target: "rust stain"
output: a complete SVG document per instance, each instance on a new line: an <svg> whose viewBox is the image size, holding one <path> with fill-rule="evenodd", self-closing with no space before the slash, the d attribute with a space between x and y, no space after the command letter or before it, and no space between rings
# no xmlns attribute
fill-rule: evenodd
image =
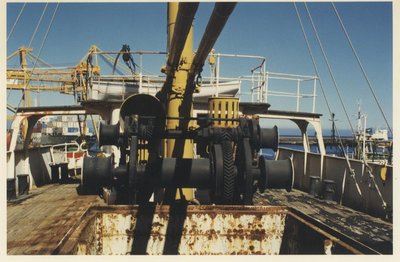
<svg viewBox="0 0 400 262"><path fill-rule="evenodd" d="M279 207L247 207L241 208L230 206L188 206L186 212L185 222L181 228L176 226L175 230L181 230L181 239L178 253L187 254L211 255L224 254L261 254L278 253L276 245L269 242L279 242L283 236L284 219L286 215L286 209ZM80 253L102 254L104 252L116 252L120 254L129 254L134 240L135 225L136 221L134 207L98 207L92 210L89 216L85 217L86 220L90 218L94 221L79 234L76 240L76 251ZM148 245L147 254L162 254L168 226L171 226L169 222L169 207L162 206L155 209ZM103 238L107 238L107 251L104 250ZM91 227L95 236L94 240L90 235ZM125 250L120 244L127 246ZM268 250L275 247L275 251ZM116 243L120 243L117 248ZM112 251L114 247L117 251Z"/></svg>

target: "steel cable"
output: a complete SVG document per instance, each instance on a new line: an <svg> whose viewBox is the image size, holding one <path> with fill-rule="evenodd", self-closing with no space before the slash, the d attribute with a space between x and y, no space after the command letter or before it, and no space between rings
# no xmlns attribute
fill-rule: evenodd
<svg viewBox="0 0 400 262"><path fill-rule="evenodd" d="M28 45L28 48L32 46L31 45L35 36L40 25L46 11L48 4L47 2L46 4L41 15L37 25L32 35L32 36Z"/></svg>
<svg viewBox="0 0 400 262"><path fill-rule="evenodd" d="M304 26L301 19L300 15L298 11L296 3L295 2L293 3L296 11L297 17L301 27L306 44L313 64L314 69L318 79L323 95L324 99L330 115L332 115L332 112L330 107L329 104L326 93L325 94L325 89L322 83L320 76L312 50L307 36L305 32Z"/></svg>
<svg viewBox="0 0 400 262"><path fill-rule="evenodd" d="M311 47L309 43L308 38L305 32L303 24L299 13L295 2L293 2L299 22L302 30L305 41L307 45L308 50L313 63L314 69L318 78L319 83L321 87L326 104L330 115L332 116L332 112L328 102L322 82L319 76L319 72L316 63ZM338 136L339 144L344 155L350 172L352 177L354 178L355 176L355 172L350 163L348 156L345 152L343 143L339 131L336 126L337 125L333 124L333 127ZM359 187L356 181L355 182L358 189ZM361 192L359 189L358 191L361 196Z"/></svg>
<svg viewBox="0 0 400 262"><path fill-rule="evenodd" d="M331 77L336 91L347 119L349 125L352 131L353 137L355 134L354 129L351 123L351 121L348 114L347 109L344 103L341 93L339 89L331 67L326 54L325 49L324 49L317 30L316 28L310 12L308 8L307 3L304 3L306 10L312 26L314 32L318 42L320 48L324 58L324 60L328 68L329 73Z"/></svg>
<svg viewBox="0 0 400 262"><path fill-rule="evenodd" d="M354 47L345 27L341 18L333 2L331 2L332 5L336 15L340 23L342 29L350 46L363 74L366 80L370 90L377 104L386 124L390 132L393 134L392 130L389 124L385 114L382 108L370 81L363 66L359 57Z"/></svg>
<svg viewBox="0 0 400 262"><path fill-rule="evenodd" d="M27 84L25 80L25 84L26 83L25 87L26 89L27 85L28 87L31 80L31 76L33 73L38 61L42 51L44 45L47 39L47 37L52 25L56 14L59 6L59 4L58 2L53 13L51 20L47 29L44 37L40 47L39 50L39 54L38 52L37 58L35 61L34 65L33 65L31 74L29 76ZM19 107L22 100L23 97L24 99L24 94L21 98L21 99L18 104L18 108Z"/></svg>
<svg viewBox="0 0 400 262"><path fill-rule="evenodd" d="M19 20L21 16L26 5L26 2L25 2L22 7L10 31L10 32L7 37L7 43L12 34L15 28L15 27ZM7 100L11 92L11 90L9 90L7 96Z"/></svg>
<svg viewBox="0 0 400 262"><path fill-rule="evenodd" d="M31 75L29 77L27 85L29 85L30 79L30 77L33 73L41 54L43 48L48 36L50 30L54 21L55 16L59 6L59 4L58 2L53 13L51 20L47 29L44 37L40 47L39 50L38 54L32 69Z"/></svg>
<svg viewBox="0 0 400 262"><path fill-rule="evenodd" d="M22 7L17 17L15 22L10 31L9 35L7 37L7 41L8 41L14 30L16 25L18 22L21 16L26 4L26 2L25 2Z"/></svg>

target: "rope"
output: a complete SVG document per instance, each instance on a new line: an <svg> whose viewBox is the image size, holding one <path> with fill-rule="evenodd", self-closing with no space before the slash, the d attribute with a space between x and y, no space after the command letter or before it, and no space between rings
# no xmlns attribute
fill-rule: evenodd
<svg viewBox="0 0 400 262"><path fill-rule="evenodd" d="M339 204L342 205L343 196L344 196L345 185L347 173L347 168L346 170L345 168L343 177L342 182L342 189L340 199Z"/></svg>
<svg viewBox="0 0 400 262"><path fill-rule="evenodd" d="M342 29L348 41L354 55L366 80L369 88L378 106L381 113L390 132L393 134L392 130L389 124L385 114L379 102L373 87L369 79L358 55L354 47L345 27L339 14L333 2L331 2L332 5L336 15L340 23Z"/></svg>
<svg viewBox="0 0 400 262"><path fill-rule="evenodd" d="M367 169L367 173L368 171L370 181L372 181L376 190L377 190L378 195L380 198L382 202L382 206L386 211L387 205L387 204L383 197L377 184L375 180L375 178L371 171L372 169L369 165L367 161L364 159L363 158L363 162Z"/></svg>
<svg viewBox="0 0 400 262"><path fill-rule="evenodd" d="M100 58L105 62L112 67L113 67L113 63L108 59L105 56L101 55L100 54ZM124 73L120 70L121 69L117 67L116 69L115 67L115 71L120 74L123 75ZM123 70L125 70L125 72L130 72L124 68ZM116 64L119 65L119 63Z"/></svg>
<svg viewBox="0 0 400 262"><path fill-rule="evenodd" d="M341 93L339 89L335 78L333 74L332 69L328 60L324 49L318 33L311 15L307 5L305 2L304 4L307 12L312 26L322 53L326 64L327 64L328 70L333 82L338 96L347 119L349 125L352 131L353 137L355 134L354 129L351 123L351 121L347 112L347 109L343 101Z"/></svg>
<svg viewBox="0 0 400 262"><path fill-rule="evenodd" d="M18 22L21 16L26 4L26 2L25 2L22 7L19 13L13 26L10 31L9 35L7 37L7 41L8 41L14 30L16 25Z"/></svg>
<svg viewBox="0 0 400 262"><path fill-rule="evenodd" d="M40 18L36 27L33 33L29 43L28 48L31 47L32 42L35 36L40 25L42 20L47 8L48 4L47 2L46 4Z"/></svg>

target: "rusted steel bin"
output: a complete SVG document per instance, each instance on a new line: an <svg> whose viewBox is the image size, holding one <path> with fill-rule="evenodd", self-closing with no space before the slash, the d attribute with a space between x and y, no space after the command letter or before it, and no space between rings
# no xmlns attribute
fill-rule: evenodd
<svg viewBox="0 0 400 262"><path fill-rule="evenodd" d="M283 236L287 211L285 207L259 206L188 206L181 205L177 206L148 206L144 207L130 206L107 206L90 208L79 225L64 240L57 250L57 254L90 254L95 255L124 254L149 254L153 255L170 254L198 255L237 254L279 254Z"/></svg>

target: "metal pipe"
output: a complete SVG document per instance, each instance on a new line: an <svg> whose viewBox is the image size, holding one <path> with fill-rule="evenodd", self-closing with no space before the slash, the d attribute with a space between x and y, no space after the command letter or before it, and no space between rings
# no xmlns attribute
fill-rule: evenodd
<svg viewBox="0 0 400 262"><path fill-rule="evenodd" d="M137 54L142 55L146 54L150 55L155 54L153 55L164 54L168 54L167 52L159 51L136 51L126 52L104 51L96 51L98 52L93 52L93 54Z"/></svg>
<svg viewBox="0 0 400 262"><path fill-rule="evenodd" d="M201 70L208 55L213 47L215 43L226 23L230 15L234 9L237 3L227 2L219 2L216 3L200 43L199 47L193 60L188 79L189 86L193 82L196 74Z"/></svg>
<svg viewBox="0 0 400 262"><path fill-rule="evenodd" d="M217 59L216 72L216 97L218 97L219 93L219 89L218 91L219 87L220 75L220 57L221 56L217 55Z"/></svg>
<svg viewBox="0 0 400 262"><path fill-rule="evenodd" d="M183 50L190 30L194 19L195 14L200 3L192 2L183 2L178 4L179 6L175 24L172 39L170 43L169 49L169 53L167 65L172 67L174 70L178 67L181 55Z"/></svg>
<svg viewBox="0 0 400 262"><path fill-rule="evenodd" d="M296 98L297 96L296 102L297 100L296 107L296 111L299 112L300 95L300 82L298 79L297 84L297 94Z"/></svg>
<svg viewBox="0 0 400 262"><path fill-rule="evenodd" d="M218 53L218 56L222 57L239 58L253 58L257 59L266 60L266 57L262 56L247 55L233 54L228 54Z"/></svg>

